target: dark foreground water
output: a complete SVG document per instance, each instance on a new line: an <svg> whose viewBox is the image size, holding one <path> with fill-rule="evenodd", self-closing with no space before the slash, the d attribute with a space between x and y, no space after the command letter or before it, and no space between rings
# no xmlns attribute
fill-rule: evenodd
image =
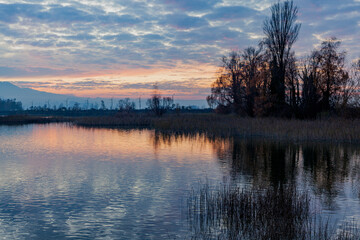
<svg viewBox="0 0 360 240"><path fill-rule="evenodd" d="M203 136L190 137L166 135L149 130L134 130L92 129L78 128L63 124L31 125L16 127L0 126L0 239L175 239L182 239L190 236L186 215L186 201L190 190L197 187L201 181L215 185L226 179L232 183L247 186L263 187L287 183L294 183L301 189L308 189L318 205L316 211L335 220L339 223L346 221L360 222L360 146L325 144L290 144L256 140L210 139Z"/></svg>

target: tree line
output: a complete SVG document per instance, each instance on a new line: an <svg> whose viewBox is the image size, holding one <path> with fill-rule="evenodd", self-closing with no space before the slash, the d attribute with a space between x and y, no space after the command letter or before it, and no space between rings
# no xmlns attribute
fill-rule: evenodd
<svg viewBox="0 0 360 240"><path fill-rule="evenodd" d="M227 56L222 56L222 66L218 77L211 87L211 95L206 98L210 107L216 108L216 112L225 113L233 112L242 115L253 116L271 116L307 118L314 118L321 112L331 112L352 107L359 107L360 67L360 59L353 63L351 67L347 67L345 63L346 52L340 51L341 41L334 37L324 41L305 58L299 60L295 56L295 52L292 48L299 35L301 24L297 22L298 8L291 0L274 4L271 8L271 16L264 21L263 26L264 38L256 47L249 47L239 52L233 51Z"/></svg>
<svg viewBox="0 0 360 240"><path fill-rule="evenodd" d="M157 116L161 116L167 112L171 111L177 113L181 111L192 111L192 106L182 106L174 103L174 99L170 97L163 97L158 90L157 84L155 85L153 95L146 102L146 108L140 109L140 105L136 110L136 103L129 98L119 99L114 108L112 98L110 104L110 108L107 107L104 100L100 100L100 105L96 102L90 105L87 103L82 106L77 102L70 104L66 103L66 108L62 102L58 105L50 105L50 100L42 106L31 106L25 110L24 110L20 101L16 101L16 99L0 99L0 111L7 112L24 112L40 114L67 114L74 115L91 114L89 115L109 114L115 112L128 114L137 111L147 111L152 113Z"/></svg>
<svg viewBox="0 0 360 240"><path fill-rule="evenodd" d="M15 100L17 99L0 99L0 111L21 111L23 110L22 105L22 103L18 101Z"/></svg>

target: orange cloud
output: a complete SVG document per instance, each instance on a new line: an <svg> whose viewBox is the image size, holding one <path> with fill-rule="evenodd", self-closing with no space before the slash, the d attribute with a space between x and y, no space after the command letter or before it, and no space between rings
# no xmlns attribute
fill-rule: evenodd
<svg viewBox="0 0 360 240"><path fill-rule="evenodd" d="M157 83L162 94L165 95L174 95L180 99L203 99L208 94L211 84L215 78L218 67L210 64L200 64L196 63L190 64L179 64L175 67L171 68L164 68L159 66L159 68L143 69L111 70L100 73L96 72L90 72L81 76L68 76L53 78L25 78L11 81L20 86L32 88L36 90L60 94L69 94L81 97L121 98L124 97L136 98L140 96L149 97L153 91L153 85Z"/></svg>

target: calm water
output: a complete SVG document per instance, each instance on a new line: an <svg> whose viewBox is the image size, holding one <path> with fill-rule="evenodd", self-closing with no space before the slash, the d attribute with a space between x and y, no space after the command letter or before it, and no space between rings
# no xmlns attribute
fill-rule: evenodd
<svg viewBox="0 0 360 240"><path fill-rule="evenodd" d="M73 127L61 124L31 125L16 127L0 126L0 239L63 239L67 238L80 239L181 239L189 236L186 215L186 201L189 191L200 183L207 181L216 185L225 178L237 184L260 186L274 185L282 183L295 183L301 188L309 189L324 215L332 216L340 221L356 220L360 222L360 147L347 145L307 144L284 144L255 140L209 139L202 136L193 137L164 135L150 130L135 130L89 129Z"/></svg>

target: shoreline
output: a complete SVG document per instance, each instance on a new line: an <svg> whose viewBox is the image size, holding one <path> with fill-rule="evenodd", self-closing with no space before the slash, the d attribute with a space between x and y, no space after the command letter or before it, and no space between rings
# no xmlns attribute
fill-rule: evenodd
<svg viewBox="0 0 360 240"><path fill-rule="evenodd" d="M89 116L77 117L55 116L22 115L4 116L0 116L0 125L48 124L49 123L71 123L77 126L84 127L107 128L124 128L129 129L134 128L147 128L169 133L199 134L204 134L210 137L228 137L251 138L260 138L279 141L302 142L322 142L345 143L360 143L360 119L331 118L319 120L303 120L272 118L253 118L241 117L234 115L219 115L211 113L193 113L167 114L160 118L147 114L120 114L113 116Z"/></svg>

